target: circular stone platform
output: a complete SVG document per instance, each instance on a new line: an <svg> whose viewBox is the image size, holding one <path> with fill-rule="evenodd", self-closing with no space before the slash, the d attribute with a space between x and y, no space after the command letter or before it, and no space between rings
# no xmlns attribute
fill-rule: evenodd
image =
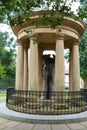
<svg viewBox="0 0 87 130"><path fill-rule="evenodd" d="M5 101L4 103L0 103L0 116L4 117L8 119L19 121L27 122L32 123L40 123L44 124L45 123L49 124L53 123L51 124L55 123L54 124L58 123L62 123L75 122L87 120L87 111L75 114L63 115L39 115L27 114L18 112L11 110L9 110L6 106Z"/></svg>

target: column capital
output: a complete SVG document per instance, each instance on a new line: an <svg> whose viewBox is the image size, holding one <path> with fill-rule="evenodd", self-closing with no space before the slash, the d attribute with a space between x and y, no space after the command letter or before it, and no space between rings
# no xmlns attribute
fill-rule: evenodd
<svg viewBox="0 0 87 130"><path fill-rule="evenodd" d="M20 39L17 39L17 45L22 45L23 43L24 42Z"/></svg>
<svg viewBox="0 0 87 130"><path fill-rule="evenodd" d="M77 42L73 43L73 46L77 45L78 46L80 45L78 44L80 43Z"/></svg>
<svg viewBox="0 0 87 130"><path fill-rule="evenodd" d="M79 43L74 43L73 46L77 45L78 47Z"/></svg>
<svg viewBox="0 0 87 130"><path fill-rule="evenodd" d="M79 45L80 39L75 39L73 45Z"/></svg>
<svg viewBox="0 0 87 130"><path fill-rule="evenodd" d="M60 40L64 40L64 34L60 33L56 33L56 38Z"/></svg>
<svg viewBox="0 0 87 130"><path fill-rule="evenodd" d="M30 40L31 39L34 39L38 37L38 33L35 32L29 35Z"/></svg>
<svg viewBox="0 0 87 130"><path fill-rule="evenodd" d="M24 39L26 40L22 39L24 40L20 39L17 39L17 45L21 45L24 46L25 49L29 48L29 45L28 40Z"/></svg>
<svg viewBox="0 0 87 130"><path fill-rule="evenodd" d="M38 43L39 43L38 38L38 33L34 34L36 35L31 35L30 40L31 41L32 41L33 44ZM30 42L30 43L31 43L32 42Z"/></svg>

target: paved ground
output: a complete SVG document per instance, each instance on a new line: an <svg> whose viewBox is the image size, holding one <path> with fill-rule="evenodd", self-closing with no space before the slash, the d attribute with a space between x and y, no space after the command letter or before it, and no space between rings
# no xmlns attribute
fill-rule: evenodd
<svg viewBox="0 0 87 130"><path fill-rule="evenodd" d="M74 123L59 124L38 124L26 123L15 121L10 120L0 117L0 130L87 130L87 121L80 122Z"/></svg>
<svg viewBox="0 0 87 130"><path fill-rule="evenodd" d="M47 123L52 124L52 123L56 124L57 122L57 124L62 123L66 123L70 122L69 123L73 122L77 123L75 122L86 121L87 121L87 111L75 114L61 115L39 115L27 114L19 112L14 111L7 108L5 102L1 102L3 103L0 103L0 116L1 116L10 120L15 120L24 122L33 123L45 123L43 124Z"/></svg>
<svg viewBox="0 0 87 130"><path fill-rule="evenodd" d="M61 116L51 116L49 117L53 119L54 119L54 117L56 118L55 119L59 120L63 119L63 120L62 124L61 122L59 122L55 124L54 125L51 121L51 124L47 124L48 121L47 121L49 118L48 119L49 116L44 117L45 121L46 120L45 123L43 124L41 124L40 120L38 120L43 116L39 116L39 119L38 117L38 116L33 115L32 118L29 114L28 116L25 114L18 113L14 111L12 111L8 109L7 108L5 104L6 103L0 103L0 130L87 130L87 111L80 114L69 115ZM34 120L34 118L36 118L34 123L30 123L29 124L28 119L31 118ZM66 116L66 119L70 120L69 124L68 122L66 122L64 124L65 119ZM73 120L70 119L73 118ZM23 119L24 117L24 121ZM15 118L15 122L14 120ZM19 117L21 118L18 118ZM20 121L17 121L18 120Z"/></svg>

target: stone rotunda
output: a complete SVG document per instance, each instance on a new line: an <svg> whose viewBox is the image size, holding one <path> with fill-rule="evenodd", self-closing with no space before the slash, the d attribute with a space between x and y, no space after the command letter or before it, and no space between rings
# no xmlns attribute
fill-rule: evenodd
<svg viewBox="0 0 87 130"><path fill-rule="evenodd" d="M79 20L80 21L76 21L72 18L66 17L65 19L59 27L58 25L55 29L51 29L50 26L36 26L32 24L34 21L41 22L41 17L40 13L42 14L43 12L37 12L32 15L29 21L25 22L21 25L16 25L12 28L14 33L17 37L17 44L18 48L16 66L16 84L15 89L10 89L10 87L7 91L7 96L6 103L7 107L13 110L14 110L31 114L67 114L80 112L85 111L87 107L87 103L86 94L84 91L80 91L80 75L79 54L79 40L82 35L84 32L86 27L83 21ZM64 83L65 81L64 55L64 49L68 49L70 50L69 63L69 92L65 92L64 90L65 88ZM49 55L43 55L44 50L51 50L55 51L55 56L54 54L51 58Z"/></svg>
<svg viewBox="0 0 87 130"><path fill-rule="evenodd" d="M70 18L66 18L63 22L61 26L59 26L54 29L52 29L48 26L49 27L42 26L38 26L38 27L31 25L31 21L24 22L22 25L15 26L13 29L14 34L17 36L17 44L18 48L16 70L16 90L21 90L38 91L42 91L43 89L43 72L44 74L43 69L43 51L46 50L54 50L56 54L54 64L53 80L54 88L55 91L64 91L64 77L65 73L64 62L64 49L69 49L70 51L70 56L69 75L69 90L72 91L79 91L80 89L80 76L79 57L79 39L85 30L85 25L83 21L75 21L74 19ZM40 19L37 12L37 14L32 17L31 20L36 21L36 20L39 21ZM30 48L30 54L28 53L29 51Z"/></svg>

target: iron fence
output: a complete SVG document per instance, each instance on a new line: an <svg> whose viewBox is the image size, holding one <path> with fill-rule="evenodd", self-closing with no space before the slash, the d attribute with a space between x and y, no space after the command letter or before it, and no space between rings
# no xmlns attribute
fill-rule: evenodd
<svg viewBox="0 0 87 130"><path fill-rule="evenodd" d="M87 108L87 92L83 90L79 91L69 92L49 92L50 97L48 100L46 96L47 94L47 92L35 91L28 91L20 90L16 90L12 88L8 88L7 91L7 93L6 104L8 108L13 110L25 113L34 114L51 115L58 115L67 114L78 113L86 110Z"/></svg>

